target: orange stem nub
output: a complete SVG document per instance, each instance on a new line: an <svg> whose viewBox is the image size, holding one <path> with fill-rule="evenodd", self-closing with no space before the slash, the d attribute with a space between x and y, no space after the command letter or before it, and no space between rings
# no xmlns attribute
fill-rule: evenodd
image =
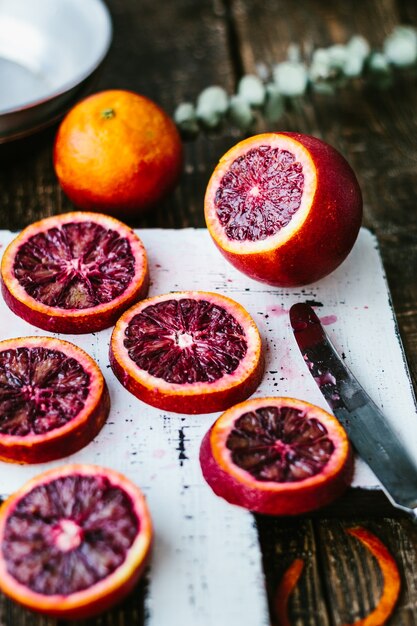
<svg viewBox="0 0 417 626"><path fill-rule="evenodd" d="M369 531L362 527L355 527L347 530L346 532L360 540L363 544L373 555L376 559L383 575L383 587L380 599L374 610L365 617L356 621L352 624L343 626L383 626L392 613L398 598L400 590L401 582L399 571L396 562L384 544L374 535Z"/></svg>
<svg viewBox="0 0 417 626"><path fill-rule="evenodd" d="M104 119L112 119L114 116L115 118L115 110L112 108L106 108L101 111L101 117Z"/></svg>
<svg viewBox="0 0 417 626"><path fill-rule="evenodd" d="M278 626L291 626L288 614L288 604L290 595L297 584L304 568L304 559L295 559L284 573L278 585L274 600L274 610Z"/></svg>

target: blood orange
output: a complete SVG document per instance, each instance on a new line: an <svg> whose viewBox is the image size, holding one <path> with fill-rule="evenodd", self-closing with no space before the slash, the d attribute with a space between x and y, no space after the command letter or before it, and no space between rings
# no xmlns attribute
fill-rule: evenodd
<svg viewBox="0 0 417 626"><path fill-rule="evenodd" d="M97 331L112 325L124 310L147 293L149 280L146 253L142 243L132 230L121 222L108 216L84 212L74 212L43 219L27 227L13 240L4 253L1 266L2 291L5 300L12 311L30 323L46 330L67 333L83 333Z"/></svg>
<svg viewBox="0 0 417 626"><path fill-rule="evenodd" d="M316 138L296 133L266 133L251 137L237 144L222 157L209 182L205 198L205 213L207 226L218 248L234 266L252 278L277 286L298 286L318 280L331 272L346 258L356 239L362 219L362 202L360 189L354 173L343 157L332 147Z"/></svg>
<svg viewBox="0 0 417 626"><path fill-rule="evenodd" d="M0 341L0 460L26 463L40 463L67 456L87 445L96 435L105 423L111 405L107 387L99 367L89 355L76 346L66 341L45 337L26 337Z"/></svg>
<svg viewBox="0 0 417 626"><path fill-rule="evenodd" d="M64 119L59 128L54 145L53 160L55 170L62 188L75 205L83 209L105 212L118 216L126 215L133 216L157 204L177 184L182 168L182 143L174 122L156 103L141 95L125 90L108 90L91 95L74 106Z"/></svg>
<svg viewBox="0 0 417 626"><path fill-rule="evenodd" d="M218 294L203 292L178 292L147 299L128 310L117 323L112 336L110 348L110 360L114 373L125 387L144 402L165 410L191 414L212 412L222 410L247 397L254 392L260 381L263 373L263 355L260 336L254 321L242 306L230 299Z"/></svg>
<svg viewBox="0 0 417 626"><path fill-rule="evenodd" d="M107 609L125 596L135 585L146 564L151 544L152 530L150 516L143 496L139 489L123 476L111 470L89 465L67 465L44 473L30 481L4 503L0 511L0 589L14 600L32 610L65 619L76 619L91 616Z"/></svg>
<svg viewBox="0 0 417 626"><path fill-rule="evenodd" d="M352 460L349 443L345 431L334 417L320 408L305 402L290 398L257 398L242 403L226 411L214 424L203 440L200 453L200 461L204 477L215 493L230 502L260 513L276 515L293 515L307 512L325 505L341 494L350 482L352 471Z"/></svg>

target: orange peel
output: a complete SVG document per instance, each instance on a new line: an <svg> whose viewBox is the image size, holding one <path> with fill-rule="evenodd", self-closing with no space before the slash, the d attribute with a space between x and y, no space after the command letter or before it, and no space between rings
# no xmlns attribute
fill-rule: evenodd
<svg viewBox="0 0 417 626"><path fill-rule="evenodd" d="M378 562L383 578L383 587L381 596L374 610L365 617L345 626L383 626L391 615L397 602L401 586L401 579L397 564L390 552L381 540L368 530L362 527L354 527L347 530L346 532L356 538L368 549Z"/></svg>
<svg viewBox="0 0 417 626"><path fill-rule="evenodd" d="M278 585L274 599L274 611L278 626L291 626L291 625L288 615L288 607L289 599L302 574L304 567L304 560L297 557L290 565L284 573Z"/></svg>

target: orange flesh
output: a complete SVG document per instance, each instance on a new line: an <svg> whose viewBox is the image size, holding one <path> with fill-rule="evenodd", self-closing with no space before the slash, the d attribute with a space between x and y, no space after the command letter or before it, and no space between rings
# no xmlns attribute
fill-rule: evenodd
<svg viewBox="0 0 417 626"><path fill-rule="evenodd" d="M70 594L89 588L115 571L125 559L128 551L139 531L139 522L129 497L120 487L112 485L106 477L75 475L60 478L36 487L22 498L7 519L2 544L2 552L10 575L36 593L47 595ZM27 554L27 559L22 558L22 554Z"/></svg>
<svg viewBox="0 0 417 626"><path fill-rule="evenodd" d="M40 435L62 426L75 417L83 407L88 396L90 387L90 376L76 359L63 352L48 347L36 346L27 347L23 346L0 351L0 434L20 436L33 435Z"/></svg>
<svg viewBox="0 0 417 626"><path fill-rule="evenodd" d="M153 531L149 512L143 495L137 487L122 475L112 470L92 465L79 465L74 464L55 468L35 477L4 502L0 511L0 588L5 594L33 611L65 619L80 619L98 614L111 607L133 589L146 564L151 546ZM48 522L48 509L58 504L58 522L51 527L47 524L45 533L40 536L35 534L32 538L55 544L52 556L52 569L49 571L50 555L47 551L24 553L24 560L30 569L36 565L35 561L43 558L49 576L53 570L53 560L59 552L63 557L73 555L78 551L88 556L88 551L82 550L82 545L89 541L98 542L108 553L120 539L124 556L120 565L106 575L101 568L110 565L107 558L96 560L98 580L90 586L67 594L60 588L56 594L35 592L30 585L19 582L8 570L8 560L4 552L9 524L18 513L23 503L40 488L41 499L37 499L38 508L30 509L28 519L32 517L39 526L45 516ZM107 496L102 499L101 507L92 506L89 510L88 505L95 498L100 501L100 489L87 490L89 494L84 490L72 490L76 498L70 497L62 509L59 501L70 493L71 489L57 490L58 498L49 499L45 487L57 481L65 481L78 477L82 482L86 477L106 487ZM126 524L132 516L136 531L133 543L126 532ZM67 586L76 584L75 578L70 573L69 579L63 583ZM24 531L19 539L30 541L32 536ZM108 541L104 536L106 528L116 530L108 536ZM36 579L32 581L37 585L42 583ZM116 557L120 553L117 548L114 553ZM102 573L105 578L99 579ZM71 511L71 501L74 505ZM127 516L121 510L127 511Z"/></svg>
<svg viewBox="0 0 417 626"><path fill-rule="evenodd" d="M236 159L231 164L229 170L221 179L214 200L217 216L229 240L254 241L265 239L287 226L300 207L304 186L303 166L290 151L267 145L259 145Z"/></svg>
<svg viewBox="0 0 417 626"><path fill-rule="evenodd" d="M357 527L346 530L349 534L357 538L373 555L376 559L382 572L383 580L383 589L379 601L374 610L365 617L345 626L383 626L391 615L393 611L399 595L401 584L400 574L396 562L384 544L374 535L369 531L361 527Z"/></svg>
<svg viewBox="0 0 417 626"><path fill-rule="evenodd" d="M202 299L183 298L179 300L168 300L150 305L133 317L125 331L124 347L128 350L129 356L139 368L158 378L165 380L169 383L180 384L216 381L226 374L234 373L247 351L247 344L244 330L232 315L219 305Z"/></svg>
<svg viewBox="0 0 417 626"><path fill-rule="evenodd" d="M292 407L266 406L242 414L236 421L227 439L226 446L232 453L232 459L235 464L247 471L258 481L297 482L318 474L328 462L335 449L326 428L318 419L306 417L302 410Z"/></svg>
<svg viewBox="0 0 417 626"><path fill-rule="evenodd" d="M135 260L128 240L117 232L94 222L78 222L74 221L50 228L32 236L19 247L14 262L14 275L29 295L46 305L66 309L84 309L112 301L125 292L135 275Z"/></svg>
<svg viewBox="0 0 417 626"><path fill-rule="evenodd" d="M274 600L274 610L278 626L292 626L288 616L288 605L290 596L298 582L304 568L304 560L300 559L295 559L284 573L284 574L277 588Z"/></svg>

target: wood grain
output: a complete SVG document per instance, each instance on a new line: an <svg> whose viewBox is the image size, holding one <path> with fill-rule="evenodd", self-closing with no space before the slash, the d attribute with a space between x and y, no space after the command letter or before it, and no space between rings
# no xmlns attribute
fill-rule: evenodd
<svg viewBox="0 0 417 626"><path fill-rule="evenodd" d="M298 584L291 595L289 601L288 612L293 626L330 626L319 569L318 552L312 520L299 518L295 519L272 520L265 516L258 516L257 521L260 543L263 554L264 569L267 574L267 590L270 603L271 618L273 623L277 623L277 617L274 613L274 597L279 583L284 573L296 558L301 558L305 561L304 569Z"/></svg>
<svg viewBox="0 0 417 626"><path fill-rule="evenodd" d="M323 564L322 572L325 583L332 623L339 624L349 624L364 617L374 609L378 601L382 588L382 577L376 560L360 542L346 533L346 529L354 525L364 526L378 537L395 557L398 563L402 580L402 590L399 602L390 623L405 626L413 626L417 624L416 607L416 564L417 530L409 521L405 522L389 519L371 521L358 518L352 523L330 521L323 521L316 527L317 539Z"/></svg>

